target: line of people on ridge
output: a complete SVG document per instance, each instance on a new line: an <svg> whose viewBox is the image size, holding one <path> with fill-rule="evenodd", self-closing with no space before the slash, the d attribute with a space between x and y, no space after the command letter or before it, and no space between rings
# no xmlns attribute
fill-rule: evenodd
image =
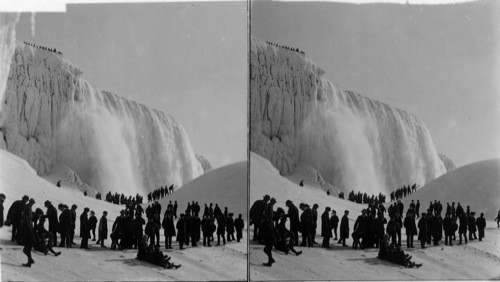
<svg viewBox="0 0 500 282"><path fill-rule="evenodd" d="M386 197L384 194L380 193L376 196L377 195L373 195L369 196L366 192L364 193L351 191L348 196L348 200L352 202L367 204L376 203L385 203ZM340 197L340 193L338 197L343 199L343 191L342 193L341 191L342 197Z"/></svg>
<svg viewBox="0 0 500 282"><path fill-rule="evenodd" d="M468 205L465 212L459 202L457 208L453 210L454 204L447 204L445 219L441 219L442 207L439 201L430 202L429 207L416 224L417 205L412 201L403 222L402 216L405 206L399 200L395 203L391 204L387 210L389 221L384 216L386 209L381 203L371 203L356 219L353 231L350 235L348 213L346 209L340 222L340 231L338 243L347 248L346 239L352 236L352 249L383 248L381 258L396 262L406 267L421 266L408 260L408 256L401 255L401 229L405 226L407 238L407 248L413 248L413 238L417 235L423 249L428 244L439 245L444 230L445 238L445 245L453 245L456 230L459 230L459 244L462 244L462 235L467 244L467 229L469 233L469 240L477 240L476 231L479 231L479 242L484 238L484 231L486 224L483 212L478 219ZM278 251L301 253L293 249L299 242L299 232L303 233L301 246L314 247L316 234L319 206L315 203L311 209L308 204L302 203L298 206L302 211L300 217L298 209L290 199L285 202L288 209L286 215L283 209L279 208L274 212L275 198L271 199L269 195L265 195L263 199L255 201L250 210L250 224L254 226L253 240L265 245L264 251L268 257L268 262L263 264L270 267L274 262L271 251L273 247ZM322 248L330 248L330 240L335 233L334 241L337 240L337 230L339 223L336 211L326 206L325 210L321 216L321 237L323 237ZM290 230L288 231L285 226L286 218L290 218ZM383 241L386 235L390 242L384 243Z"/></svg>
<svg viewBox="0 0 500 282"><path fill-rule="evenodd" d="M62 52L57 51L56 48L50 48L42 46L36 45L35 44L24 41L24 44L37 48L52 52L60 54L62 54Z"/></svg>
<svg viewBox="0 0 500 282"><path fill-rule="evenodd" d="M170 187L164 186L166 187L160 186L160 188L156 189L148 194L147 196L148 198L148 203L151 202L153 202L173 193L174 191L174 184L173 184L169 186Z"/></svg>
<svg viewBox="0 0 500 282"><path fill-rule="evenodd" d="M410 195L415 192L416 192L417 186L416 182L415 184L401 187L390 193L391 202L398 200Z"/></svg>
<svg viewBox="0 0 500 282"><path fill-rule="evenodd" d="M266 42L267 44L275 46L286 49L291 51L298 52L302 54L306 54L304 53L306 52L299 50L299 48L294 48L290 47L275 43L267 41Z"/></svg>

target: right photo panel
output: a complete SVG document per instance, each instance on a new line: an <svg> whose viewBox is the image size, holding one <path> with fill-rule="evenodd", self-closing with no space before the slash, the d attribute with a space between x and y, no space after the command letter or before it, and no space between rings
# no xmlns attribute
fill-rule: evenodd
<svg viewBox="0 0 500 282"><path fill-rule="evenodd" d="M274 280L421 280L500 279L500 241L500 137L499 36L500 2L485 0L457 4L435 5L378 3L361 5L329 2L274 2L252 1L250 5L249 72L249 142L250 154L249 277L251 281Z"/></svg>

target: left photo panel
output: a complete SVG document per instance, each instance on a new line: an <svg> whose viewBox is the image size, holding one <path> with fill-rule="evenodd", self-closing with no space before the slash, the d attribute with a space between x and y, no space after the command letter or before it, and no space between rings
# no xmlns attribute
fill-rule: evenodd
<svg viewBox="0 0 500 282"><path fill-rule="evenodd" d="M61 13L0 13L0 200L1 204L0 237L1 280L18 281L172 281L247 280L247 197L247 103L248 75L247 1L235 2L130 3L114 4L71 4Z"/></svg>

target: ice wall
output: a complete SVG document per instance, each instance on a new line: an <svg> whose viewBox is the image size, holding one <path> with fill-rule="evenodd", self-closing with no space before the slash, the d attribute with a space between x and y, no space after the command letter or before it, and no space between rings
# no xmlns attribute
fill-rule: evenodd
<svg viewBox="0 0 500 282"><path fill-rule="evenodd" d="M14 52L15 46L15 26L19 19L19 14L15 13L0 13L0 101L4 101L6 84L11 62L12 56ZM0 112L2 109L4 103L0 103Z"/></svg>
<svg viewBox="0 0 500 282"><path fill-rule="evenodd" d="M60 54L17 43L9 74L4 108L0 114L2 120L1 129L4 135L7 150L25 159L42 175L48 174L56 163L64 164L76 172L84 182L103 192L114 191L129 193L143 193L165 185L174 184L178 187L203 173L201 165L196 158L184 129L178 121L166 114L108 92L98 90L82 78L82 72L75 67Z"/></svg>
<svg viewBox="0 0 500 282"><path fill-rule="evenodd" d="M274 166L284 175L292 174L297 163L303 162L315 167L328 182L344 191L356 190L370 193L387 192L404 185L416 183L422 185L442 174L446 171L436 151L426 126L412 114L349 91L343 91L326 79L323 70L302 53L269 45L255 38L251 38L250 70L250 149L270 160Z"/></svg>

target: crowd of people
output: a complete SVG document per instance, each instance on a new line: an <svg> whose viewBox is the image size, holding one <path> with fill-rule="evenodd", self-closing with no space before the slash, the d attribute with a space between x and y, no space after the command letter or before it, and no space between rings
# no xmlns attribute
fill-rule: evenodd
<svg viewBox="0 0 500 282"><path fill-rule="evenodd" d="M109 234L111 241L110 250L138 249L137 259L148 262L167 268L177 268L181 265L170 263L170 258L160 251L160 230L164 228L165 242L165 249L173 249L171 238L175 236L181 250L190 245L195 248L203 235L203 246L209 247L214 240L214 232L216 232L218 245L233 241L240 242L243 236L244 220L241 213L236 219L226 206L223 211L217 204L205 204L202 219L200 219L200 207L197 201L188 202L185 212L177 216L177 202L169 202L161 220L162 208L158 200L144 208L136 201L125 202L125 207L114 221L110 229L108 229L108 211L103 211L98 221L95 212L85 207L79 217L80 234L80 249L89 249L89 239L102 248L108 248L105 244ZM4 225L12 226L12 241L25 246L23 250L29 261L22 266L29 267L34 263L32 255L32 249L46 254L51 253L58 257L62 252L54 251L54 247L65 248L73 248L77 219L77 212L78 206L74 204L70 206L62 203L56 207L48 200L44 202L46 213L40 208L33 209L34 199L24 195L21 200L14 201L8 211ZM3 227L3 204L6 195L0 194L1 206L1 215L0 222ZM60 244L56 245L60 234ZM48 229L45 228L45 222L48 222Z"/></svg>
<svg viewBox="0 0 500 282"><path fill-rule="evenodd" d="M412 186L409 185L401 187L390 193L391 202L394 201L399 200L407 196L408 194L408 196L415 192L416 192L417 186L416 182L415 184L411 185Z"/></svg>
<svg viewBox="0 0 500 282"><path fill-rule="evenodd" d="M24 41L24 45L25 43L26 45L41 49L52 52L59 54L62 54L62 52L56 50L56 48L50 48L42 46L41 46L31 43Z"/></svg>
<svg viewBox="0 0 500 282"><path fill-rule="evenodd" d="M292 51L297 52L302 54L306 54L304 53L306 52L299 50L299 48L294 48L290 47L275 43L267 41L266 42L267 44L282 48Z"/></svg>
<svg viewBox="0 0 500 282"><path fill-rule="evenodd" d="M356 219L351 233L349 225L349 210L344 210L341 219L337 215L337 211L326 206L318 219L319 204L313 204L311 208L308 203L300 203L298 209L290 199L285 202L287 213L280 206L274 211L275 199L266 194L263 199L254 202L250 210L250 224L254 226L253 240L265 245L264 251L268 257L268 261L262 265L271 266L275 261L270 250L274 248L279 251L299 253L293 248L299 245L299 231L302 236L300 247L313 247L316 243L317 228L319 219L321 223L320 235L324 238L320 246L327 249L331 248L330 243L331 238L343 247L348 247L346 240L352 238L351 248L355 249L380 248L379 257L407 267L418 267L422 264L413 263L404 253L401 249L402 228L406 229L406 244L408 249L412 249L415 235L421 244L421 248L426 248L426 244L439 245L445 235L444 241L445 245L452 246L458 229L459 239L458 244L467 243L469 239L483 241L486 222L483 213L477 218L469 206L464 210L460 203L448 203L442 219L443 207L439 200L430 203L426 211L421 213L418 223L416 218L419 213L420 203L411 202L403 219L404 205L400 200L391 204L387 209L381 202L376 201L370 202ZM285 227L286 219L290 219L289 230ZM299 208L302 212L299 216Z"/></svg>
<svg viewBox="0 0 500 282"><path fill-rule="evenodd" d="M381 193L380 193L376 196L377 195L373 195L369 196L366 192L362 193L358 191L357 193L352 190L349 194L348 196L348 200L352 202L354 202L362 204L381 203L385 203L386 197L386 196ZM339 193L339 198L340 198L344 199L344 195L342 191L342 198Z"/></svg>

